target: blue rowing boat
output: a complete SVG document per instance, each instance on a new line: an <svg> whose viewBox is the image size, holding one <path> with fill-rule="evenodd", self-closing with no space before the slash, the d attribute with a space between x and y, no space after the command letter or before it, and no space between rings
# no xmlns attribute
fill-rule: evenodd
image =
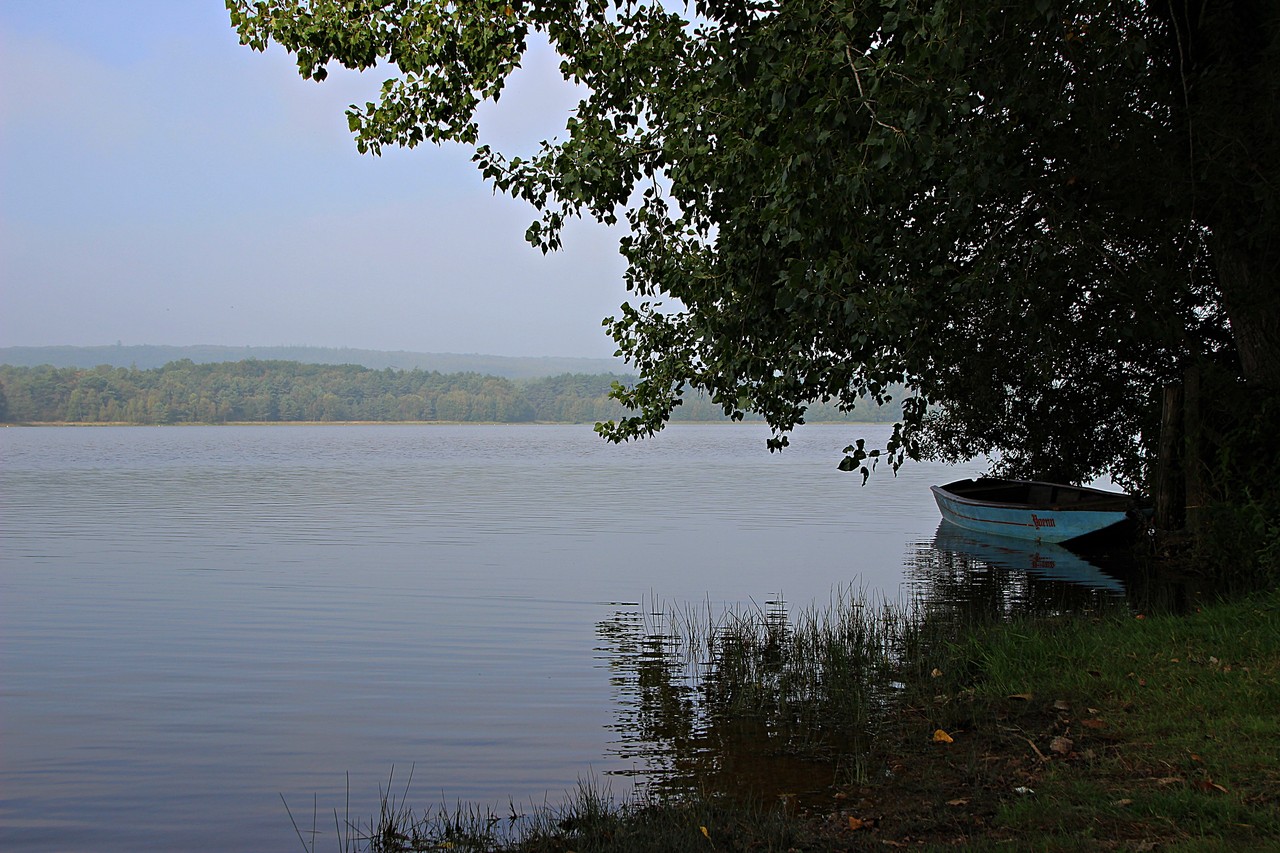
<svg viewBox="0 0 1280 853"><path fill-rule="evenodd" d="M958 526L983 533L1049 543L1071 543L1084 537L1101 537L1130 531L1141 514L1137 502L1131 495L1091 488L1043 482L980 478L959 481L931 488L944 519Z"/></svg>

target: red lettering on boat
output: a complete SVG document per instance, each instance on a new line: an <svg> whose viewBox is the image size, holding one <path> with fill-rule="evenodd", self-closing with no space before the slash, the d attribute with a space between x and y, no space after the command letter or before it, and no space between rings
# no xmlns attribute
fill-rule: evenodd
<svg viewBox="0 0 1280 853"><path fill-rule="evenodd" d="M1037 529L1044 527L1056 527L1056 520L1052 518L1041 518L1033 513L1031 517L1032 518L1033 526Z"/></svg>

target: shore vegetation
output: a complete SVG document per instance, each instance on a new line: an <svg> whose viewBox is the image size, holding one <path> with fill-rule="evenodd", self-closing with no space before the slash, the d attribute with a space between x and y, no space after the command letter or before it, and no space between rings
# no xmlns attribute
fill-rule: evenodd
<svg viewBox="0 0 1280 853"><path fill-rule="evenodd" d="M713 618L674 614L659 631L639 632L646 652L634 657L647 736L667 739L671 761L666 773L628 799L616 800L599 783L585 782L560 805L510 809L500 814L477 808L414 809L411 783L388 780L379 814L362 821L335 815L328 831L298 830L304 848L381 851L436 850L553 853L602 851L798 851L916 849L1159 850L1265 850L1280 837L1280 627L1280 593L1273 591L1231 601L1191 603L1184 613L1145 613L1120 605L1069 615L1042 612L1009 620L976 616L918 601L912 608L874 606L854 596L788 620L766 610ZM806 765L810 784L776 769Z"/></svg>

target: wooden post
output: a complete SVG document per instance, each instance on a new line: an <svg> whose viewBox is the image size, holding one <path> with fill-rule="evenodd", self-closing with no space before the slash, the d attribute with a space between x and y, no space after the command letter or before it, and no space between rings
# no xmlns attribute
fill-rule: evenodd
<svg viewBox="0 0 1280 853"><path fill-rule="evenodd" d="M1182 424L1183 390L1181 385L1173 384L1164 387L1160 437L1154 487L1155 525L1157 531L1169 531L1181 529L1184 518L1184 480L1180 473L1182 460L1183 434Z"/></svg>
<svg viewBox="0 0 1280 853"><path fill-rule="evenodd" d="M1203 445L1201 401L1201 374L1198 366L1194 365L1186 369L1184 376L1183 407L1183 443L1182 466L1185 479L1184 506L1186 528L1192 535L1199 534L1205 501Z"/></svg>

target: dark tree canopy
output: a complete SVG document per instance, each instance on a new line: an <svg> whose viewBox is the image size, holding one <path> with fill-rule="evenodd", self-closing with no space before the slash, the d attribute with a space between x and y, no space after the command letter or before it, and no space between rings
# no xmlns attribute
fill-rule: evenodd
<svg viewBox="0 0 1280 853"><path fill-rule="evenodd" d="M584 96L560 135L527 160L477 146L474 161L496 188L531 202L542 212L527 236L545 251L558 248L564 221L581 215L626 224L627 285L634 297L607 326L642 378L616 394L637 413L600 429L617 440L659 430L686 389L704 389L728 414L750 410L764 414L782 443L813 401L885 397L902 382L915 391L887 453L895 461L924 450L950 458L996 453L1009 473L1078 480L1107 471L1137 484L1151 460L1159 424L1159 388L1201 363L1263 388L1280 386L1280 267L1276 199L1280 178L1280 5L1270 0L1041 0L1013 3L936 0L702 0L685 5L631 0L227 0L240 39L258 50L275 40L297 56L301 75L322 80L331 62L357 69L389 66L380 101L351 108L350 124L362 152L429 141L477 142L474 108L499 94L536 33L548 39ZM867 451L858 447L845 462L860 467Z"/></svg>

